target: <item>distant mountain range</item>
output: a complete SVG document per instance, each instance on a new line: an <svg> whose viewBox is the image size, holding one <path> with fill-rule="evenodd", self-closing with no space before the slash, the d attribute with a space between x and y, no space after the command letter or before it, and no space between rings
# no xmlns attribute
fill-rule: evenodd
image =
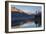
<svg viewBox="0 0 46 34"><path fill-rule="evenodd" d="M22 10L15 7L12 7L11 10L13 12L21 13L30 14L28 15L33 14L35 13L30 12L32 11L26 10Z"/></svg>

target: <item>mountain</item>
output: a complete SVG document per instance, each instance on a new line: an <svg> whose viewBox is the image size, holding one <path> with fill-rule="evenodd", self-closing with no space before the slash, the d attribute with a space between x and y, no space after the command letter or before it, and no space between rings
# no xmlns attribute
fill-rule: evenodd
<svg viewBox="0 0 46 34"><path fill-rule="evenodd" d="M20 13L24 13L29 15L32 14L32 11L26 10L19 9L15 7L11 7L11 11L13 12Z"/></svg>
<svg viewBox="0 0 46 34"><path fill-rule="evenodd" d="M17 7L11 7L11 11L14 12L20 13L24 13L25 12L21 10L16 8Z"/></svg>

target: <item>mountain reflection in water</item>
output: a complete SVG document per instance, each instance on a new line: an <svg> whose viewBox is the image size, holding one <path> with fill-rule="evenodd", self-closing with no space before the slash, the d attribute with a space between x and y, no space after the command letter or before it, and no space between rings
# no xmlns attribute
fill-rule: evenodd
<svg viewBox="0 0 46 34"><path fill-rule="evenodd" d="M30 15L23 13L16 13L12 12L11 16L12 20L12 23L11 24L13 28L15 25L15 29L16 27L19 28L32 28L36 27L41 26L41 13L35 14L37 15L32 14Z"/></svg>
<svg viewBox="0 0 46 34"><path fill-rule="evenodd" d="M36 24L33 22L27 22L27 23L19 25L20 26L13 26L13 28L36 28ZM38 28L38 23L37 26Z"/></svg>
<svg viewBox="0 0 46 34"><path fill-rule="evenodd" d="M22 25L19 26L22 28L35 28L36 26L37 25L33 22L29 22L27 23L26 23ZM37 26L38 28L38 25Z"/></svg>

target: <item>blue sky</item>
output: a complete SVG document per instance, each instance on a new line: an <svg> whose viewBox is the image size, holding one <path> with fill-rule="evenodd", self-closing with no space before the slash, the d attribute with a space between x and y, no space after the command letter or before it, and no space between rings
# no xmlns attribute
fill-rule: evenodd
<svg viewBox="0 0 46 34"><path fill-rule="evenodd" d="M29 6L19 5L15 5L16 8L23 10L33 11L34 12L39 10L40 12L41 10L41 6ZM13 4L12 6L14 6Z"/></svg>

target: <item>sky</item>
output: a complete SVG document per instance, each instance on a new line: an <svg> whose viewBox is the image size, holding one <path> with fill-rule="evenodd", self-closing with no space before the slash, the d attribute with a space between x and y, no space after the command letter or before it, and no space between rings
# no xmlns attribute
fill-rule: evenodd
<svg viewBox="0 0 46 34"><path fill-rule="evenodd" d="M30 13L30 12L35 13L35 11L41 11L41 6L29 6L19 5L15 5L16 8L23 10L25 10ZM13 4L12 6L14 6Z"/></svg>

